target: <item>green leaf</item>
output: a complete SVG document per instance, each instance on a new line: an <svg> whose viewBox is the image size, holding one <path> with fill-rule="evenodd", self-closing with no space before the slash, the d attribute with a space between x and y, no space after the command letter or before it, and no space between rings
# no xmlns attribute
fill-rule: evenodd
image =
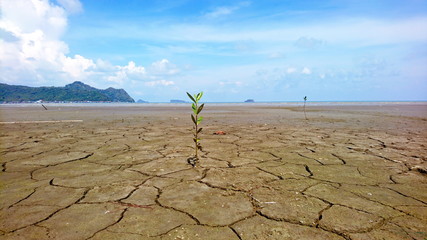
<svg viewBox="0 0 427 240"><path fill-rule="evenodd" d="M202 98L203 94L203 91L197 94L197 99L198 101Z"/></svg>
<svg viewBox="0 0 427 240"><path fill-rule="evenodd" d="M194 116L192 115L191 114L192 122L193 120L194 124L197 124L197 122Z"/></svg>
<svg viewBox="0 0 427 240"><path fill-rule="evenodd" d="M198 114L197 109L197 107L195 103L194 104L193 102L192 107L194 114L198 115L196 114Z"/></svg>
<svg viewBox="0 0 427 240"><path fill-rule="evenodd" d="M197 119L197 123L195 124L200 124L198 123L202 122L203 118L202 116Z"/></svg>
<svg viewBox="0 0 427 240"><path fill-rule="evenodd" d="M197 110L196 114L199 114L202 110L204 106L204 104L202 104Z"/></svg>
<svg viewBox="0 0 427 240"><path fill-rule="evenodd" d="M201 132L203 128L199 128L197 132L198 133L200 133Z"/></svg>
<svg viewBox="0 0 427 240"><path fill-rule="evenodd" d="M190 99L195 103L196 103L196 100L192 97L194 96L190 96L192 95L190 94L187 92L186 92Z"/></svg>

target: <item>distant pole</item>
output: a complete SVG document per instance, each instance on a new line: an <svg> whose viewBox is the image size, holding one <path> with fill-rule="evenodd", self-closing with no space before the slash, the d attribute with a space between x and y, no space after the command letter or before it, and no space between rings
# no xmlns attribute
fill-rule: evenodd
<svg viewBox="0 0 427 240"><path fill-rule="evenodd" d="M305 109L307 98L307 96L305 96L304 99L304 108L303 106L305 118L307 121L308 119L306 115L306 111Z"/></svg>

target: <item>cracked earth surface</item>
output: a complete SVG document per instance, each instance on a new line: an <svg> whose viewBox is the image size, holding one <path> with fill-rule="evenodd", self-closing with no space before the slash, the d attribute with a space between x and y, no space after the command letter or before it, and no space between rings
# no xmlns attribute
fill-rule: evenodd
<svg viewBox="0 0 427 240"><path fill-rule="evenodd" d="M47 105L49 110L45 111L38 106L14 107L0 106L0 121L83 119L81 123L0 124L1 162L0 185L0 238L7 239L359 239L427 239L427 106L422 104L414 105L356 106L308 106L306 121L300 107L264 106L255 105L205 106L202 139L203 150L199 164L194 168L187 163L187 158L193 154L188 106L176 105L155 106L93 107ZM212 135L218 130L225 131L227 135Z"/></svg>

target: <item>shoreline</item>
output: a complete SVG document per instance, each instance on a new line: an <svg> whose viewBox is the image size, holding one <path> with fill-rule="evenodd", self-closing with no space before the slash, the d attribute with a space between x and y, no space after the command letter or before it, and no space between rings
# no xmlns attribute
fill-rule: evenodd
<svg viewBox="0 0 427 240"><path fill-rule="evenodd" d="M41 103L0 103L0 107L16 107L39 106L42 104L48 106L91 107L112 107L114 106L123 107L148 106L146 107L155 106L188 106L191 102L185 103L152 102L148 103L124 103L120 102L100 103L96 102L92 103L64 103L46 102ZM307 101L305 106L367 106L400 105L427 105L427 101L311 101ZM216 106L286 106L299 106L305 103L302 101L296 101L278 102L272 101L274 102L255 102L251 103L237 102L203 102L207 105Z"/></svg>

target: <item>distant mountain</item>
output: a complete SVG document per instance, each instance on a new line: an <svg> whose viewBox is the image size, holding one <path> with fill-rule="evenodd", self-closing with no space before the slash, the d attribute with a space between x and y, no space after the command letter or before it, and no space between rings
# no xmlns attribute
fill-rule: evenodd
<svg viewBox="0 0 427 240"><path fill-rule="evenodd" d="M187 101L181 100L174 99L170 100L170 103L187 103Z"/></svg>
<svg viewBox="0 0 427 240"><path fill-rule="evenodd" d="M77 81L76 82L69 84L64 87L29 87L25 86L11 85L0 83L0 102L17 102L36 101L40 100L47 101L97 101L120 102L134 102L134 100L129 96L125 90L121 89L108 88L104 90L97 89L81 82Z"/></svg>
<svg viewBox="0 0 427 240"><path fill-rule="evenodd" d="M136 101L138 102L136 103L148 103L150 102L140 99Z"/></svg>
<svg viewBox="0 0 427 240"><path fill-rule="evenodd" d="M252 103L256 102L252 99L248 99L243 102L247 103Z"/></svg>

